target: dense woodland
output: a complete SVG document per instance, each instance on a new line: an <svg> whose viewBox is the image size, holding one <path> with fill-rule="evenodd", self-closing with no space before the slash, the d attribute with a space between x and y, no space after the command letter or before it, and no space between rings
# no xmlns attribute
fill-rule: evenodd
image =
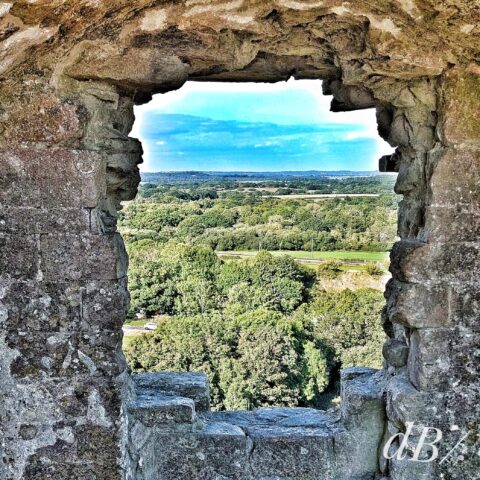
<svg viewBox="0 0 480 480"><path fill-rule="evenodd" d="M287 194L299 194L307 192L335 193L339 194L353 190L357 193L370 193L376 188L381 191L392 188L389 177L384 182L374 177L370 179L331 180L323 183L317 180L294 180L285 186L285 182L275 182L273 186L265 182L258 186L243 186L239 184L236 189L231 188L231 182L218 185L201 184L157 186L153 184L144 184L139 200L128 205L121 213L121 225L124 236L130 241L149 238L161 243L172 239L176 242L202 244L221 251L238 250L305 250L309 251L342 250L386 250L391 246L395 238L396 199L391 192L375 197L336 197L314 201L310 197L290 199ZM276 187L277 183L282 183L284 187ZM312 191L306 187L318 187ZM280 194L283 198L273 197Z"/></svg>
<svg viewBox="0 0 480 480"><path fill-rule="evenodd" d="M289 406L319 405L322 392L333 391L337 381L339 368L356 365L380 367L383 336L379 313L384 303L381 290L367 289L326 290L320 286L320 279L334 278L342 274L342 264L332 261L316 266L302 264L287 255L274 256L266 250L322 251L329 250L381 251L390 248L395 239L396 197L385 190L391 187L391 179L305 179L262 181L254 184L226 181L161 184L144 184L138 199L125 206L119 220L130 257L129 286L131 297L130 321L143 314L157 323L157 330L130 339L124 348L132 371L189 370L206 372L209 377L214 409L247 409L266 405ZM382 193L376 197L341 197L314 200L310 198L292 199L289 194L303 192L342 193L346 186L357 193ZM216 251L248 250L259 252L252 258L218 257ZM382 275L385 265L365 264L363 275Z"/></svg>

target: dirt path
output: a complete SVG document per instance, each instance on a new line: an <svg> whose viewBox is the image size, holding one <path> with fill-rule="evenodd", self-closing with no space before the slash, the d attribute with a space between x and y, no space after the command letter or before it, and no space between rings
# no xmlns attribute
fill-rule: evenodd
<svg viewBox="0 0 480 480"><path fill-rule="evenodd" d="M142 327L135 326L123 325L122 329L125 335L137 335L150 332L147 330Z"/></svg>

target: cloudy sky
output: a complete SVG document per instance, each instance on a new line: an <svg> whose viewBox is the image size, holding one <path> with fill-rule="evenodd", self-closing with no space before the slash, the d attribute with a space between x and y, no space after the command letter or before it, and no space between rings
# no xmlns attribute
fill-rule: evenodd
<svg viewBox="0 0 480 480"><path fill-rule="evenodd" d="M135 109L136 121L131 135L141 139L145 152L141 171L221 170L226 171L339 170L376 170L378 157L393 150L377 135L374 110L343 113L329 113L330 98L321 95L321 85L319 81L291 81L274 84L199 83L189 82L177 91L156 95L150 103Z"/></svg>

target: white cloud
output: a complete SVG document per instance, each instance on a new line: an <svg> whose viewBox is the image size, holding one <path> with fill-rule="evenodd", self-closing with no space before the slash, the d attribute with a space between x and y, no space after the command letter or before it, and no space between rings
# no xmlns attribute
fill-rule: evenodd
<svg viewBox="0 0 480 480"><path fill-rule="evenodd" d="M378 134L374 136L368 130L364 130L366 131L351 132L347 133L344 138L345 141L352 141L356 140L361 139L375 138Z"/></svg>
<svg viewBox="0 0 480 480"><path fill-rule="evenodd" d="M135 108L135 115L137 119L132 130L131 135L135 137L141 137L143 116L152 111L168 111L169 106L173 107L182 101L185 96L193 94L198 97L205 93L213 93L218 94L219 100L218 108L221 109L221 95L246 92L259 94L259 104L255 110L260 115L265 114L267 107L263 108L261 103L262 93L275 92L286 92L301 89L307 91L314 99L316 107L315 119L310 115L305 118L306 123L332 124L351 125L356 129L343 137L343 141L351 141L361 138L374 138L377 142L377 149L376 158L372 160L372 168L376 168L376 161L381 156L392 152L392 148L378 136L375 112L374 109L349 112L330 112L331 96L326 96L322 94L321 82L317 80L291 80L272 84L254 83L227 83L205 82L188 82L178 90L154 96L148 104ZM148 171L153 161L146 145L144 145L145 152L144 157L146 163L140 168L144 171ZM256 148L266 147L275 144L269 140L255 144ZM157 141L156 145L163 145L167 142ZM182 156L182 151L177 153Z"/></svg>
<svg viewBox="0 0 480 480"><path fill-rule="evenodd" d="M279 141L273 141L269 140L264 142L258 143L253 146L256 148L267 147L276 145L280 145L282 143Z"/></svg>

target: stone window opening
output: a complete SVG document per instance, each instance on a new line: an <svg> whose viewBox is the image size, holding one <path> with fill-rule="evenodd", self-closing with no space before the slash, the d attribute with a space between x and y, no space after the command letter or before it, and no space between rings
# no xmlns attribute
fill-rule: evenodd
<svg viewBox="0 0 480 480"><path fill-rule="evenodd" d="M320 471L331 471L333 476L345 475L345 478L360 478L375 474L378 468L377 449L384 435L383 373L370 368L354 367L343 371L341 375L341 408L326 412L318 408L272 407L255 408L250 411L211 411L208 380L204 374L192 372L151 372L132 375L136 398L128 413L131 436L129 444L129 455L134 471L133 478L187 478L191 469L195 470L194 478L207 478L209 469L214 468L216 472L229 478L244 478L248 471L254 471L254 478L272 475L312 478ZM331 111L351 110L343 98L332 102ZM362 462L354 466L350 465L349 454L360 455L360 451L367 452ZM175 455L185 459L185 467L170 467L170 458ZM167 436L171 441L163 452L156 447L165 443ZM332 94L328 82L324 83L324 93ZM398 357L405 352L397 345ZM382 164L391 158L391 154L381 160ZM222 93L217 93L218 99L221 104ZM362 107L373 107L365 102ZM134 132L138 135L139 129L134 127Z"/></svg>
<svg viewBox="0 0 480 480"><path fill-rule="evenodd" d="M410 458L388 460L366 443L406 431L407 422L441 428L444 433L443 454L457 443L457 431L470 431L478 425L478 179L479 159L478 120L479 78L473 20L477 11L460 7L447 13L417 0L411 5L382 9L367 2L347 5L274 1L275 9L267 2L217 2L211 5L166 2L154 7L136 4L112 7L108 2L92 2L79 13L72 1L59 10L56 5L5 4L0 17L15 27L5 29L2 69L0 211L0 305L1 451L0 476L9 480L42 478L125 479L246 479L387 478L391 480L477 477L478 455L454 455L448 462L414 463ZM388 338L384 348L385 367L378 377L362 370L344 374L341 422L302 414L245 418L230 412L218 416L202 413L205 385L201 378L156 377L153 381L131 380L121 349L121 329L127 309L126 270L128 261L116 225L117 209L136 194L141 144L128 136L133 124L133 105L147 102L153 94L178 88L187 80L274 82L292 77L324 80L325 92L335 95L334 109L376 108L379 132L397 151L380 160L380 170L398 172L396 192L403 196L398 215L399 238L391 253L392 281L388 284L383 318ZM150 384L162 392L176 391L177 396L152 395ZM420 5L436 14L423 16Z"/></svg>

